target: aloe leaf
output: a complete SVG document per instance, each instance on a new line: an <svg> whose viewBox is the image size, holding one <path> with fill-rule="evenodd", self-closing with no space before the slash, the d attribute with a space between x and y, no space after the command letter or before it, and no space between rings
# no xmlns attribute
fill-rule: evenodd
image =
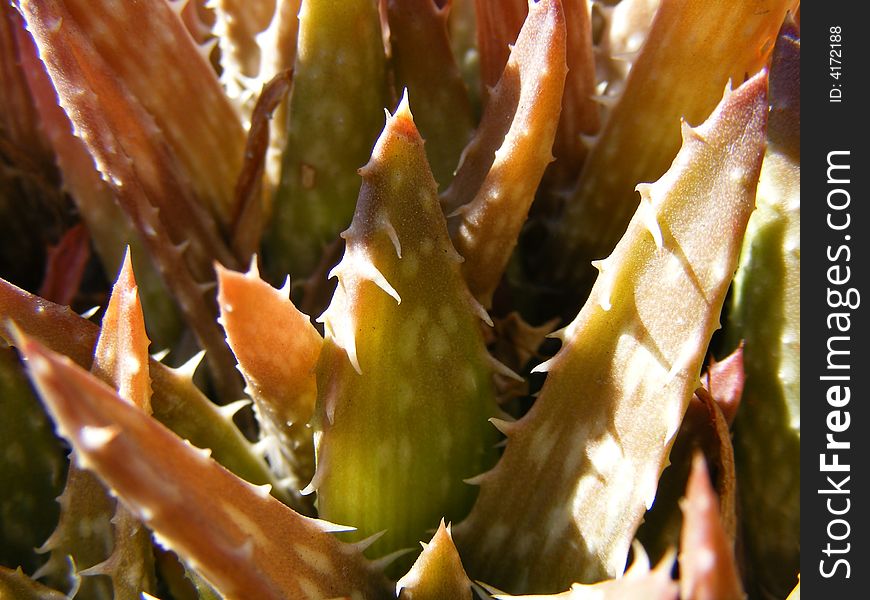
<svg viewBox="0 0 870 600"><path fill-rule="evenodd" d="M647 513L636 535L654 561L678 546L683 524L683 516L680 505L691 471L694 454L701 452L709 465L720 507L719 512L725 534L733 545L737 532L737 492L734 453L727 416L721 407L733 402L734 385L742 390L742 377L741 354L739 350L721 362L713 362L702 377L703 388L696 391L687 409L668 459L668 464L659 481L655 503Z"/></svg>
<svg viewBox="0 0 870 600"><path fill-rule="evenodd" d="M66 486L60 499L61 513L57 527L40 551L51 551L50 561L37 573L84 597L95 598L137 599L141 591L155 591L153 560L149 533L109 496L103 485L92 473L82 470L73 451ZM112 292L97 344L92 373L117 389L121 396L145 412L150 413L150 383L147 368L149 342L145 333L144 324L128 253Z"/></svg>
<svg viewBox="0 0 870 600"><path fill-rule="evenodd" d="M346 0L342 2L304 2L299 14L299 36L289 114L289 125L280 183L272 204L271 228L265 241L264 254L273 280L281 279L288 273L298 278L307 277L314 269L323 250L350 223L359 186L356 170L366 162L378 133L382 111L386 105L386 61L376 0Z"/></svg>
<svg viewBox="0 0 870 600"><path fill-rule="evenodd" d="M179 304L202 346L209 350L209 362L219 394L226 400L241 397L240 382L232 367L232 357L214 320L209 317L217 312L203 294L213 274L211 261L216 259L229 266L235 264L206 208L195 196L176 163L178 158L158 123L126 86L136 89L135 77L117 78L124 74L99 49L103 34L88 38L88 26L101 17L97 10L91 16L73 15L68 6L53 2L22 2L21 6L27 25L39 49L41 58L57 90L60 102L72 120L75 133L86 145L102 175L139 231L169 286L176 293ZM128 19L136 15L121 12Z"/></svg>
<svg viewBox="0 0 870 600"><path fill-rule="evenodd" d="M58 440L54 437L51 426L32 391L13 351L0 346L0 437L4 442L5 450L0 464L0 564L21 566L29 573L34 572L41 563L33 549L41 545L50 534L58 516L56 497L61 493L66 465L64 453Z"/></svg>
<svg viewBox="0 0 870 600"><path fill-rule="evenodd" d="M789 590L799 569L800 547L800 104L800 40L795 25L785 25L775 47L771 75L771 111L768 132L768 145L759 182L756 211L750 221L738 271L727 329L727 342L731 348L743 340L746 374L743 399L735 421L734 443L739 477L744 532L750 565L770 565L762 569L752 569L750 579L772 596L783 597ZM761 593L752 587L749 592L754 595Z"/></svg>
<svg viewBox="0 0 870 600"><path fill-rule="evenodd" d="M514 44L528 12L529 0L474 0L476 15L478 53L479 51L481 93L485 106L489 99L491 86L495 86L501 76L510 54L510 45Z"/></svg>
<svg viewBox="0 0 870 600"><path fill-rule="evenodd" d="M496 432L486 420L497 412L491 378L494 366L483 344L479 316L488 317L471 297L460 273L460 259L449 239L431 173L405 97L394 115L389 117L369 163L361 170L363 182L352 226L343 234L347 244L345 255L332 273L340 280L333 301L321 318L327 332L317 369L318 395L316 425L320 430L317 445L317 471L311 487L317 491L320 516L357 527L360 537L386 531L371 547L369 555L378 556L414 546L443 518L460 519L470 507L476 489L461 483L493 464Z"/></svg>
<svg viewBox="0 0 870 600"><path fill-rule="evenodd" d="M492 296L503 274L546 167L552 160L551 150L556 131L567 70L565 52L566 44L565 17L559 0L542 0L532 5L500 80L493 90L481 124L465 155L453 184L445 193L447 209L456 209L456 221L451 223L451 232L458 251L465 259L461 269L472 293L488 309L492 303Z"/></svg>
<svg viewBox="0 0 870 600"><path fill-rule="evenodd" d="M110 0L67 0L61 4L38 2L45 5L41 12L52 23L61 25L54 36L44 36L45 30L37 36L43 60L48 60L46 45L52 37L59 42L59 52L70 49L74 40L65 40L64 30L74 23L88 40L93 50L153 118L179 164L179 170L186 175L186 183L220 223L226 225L233 186L241 168L244 144L244 133L240 119L218 82L217 76L201 50L187 32L183 23L167 2L151 0L118 5ZM17 0L24 10L29 29L33 30L33 2ZM69 107L63 90L59 90L62 103ZM109 98L101 97L105 106Z"/></svg>
<svg viewBox="0 0 870 600"><path fill-rule="evenodd" d="M387 5L392 61L397 87L406 88L415 101L418 129L426 142L425 149L435 179L441 190L449 185L463 149L471 136L474 126L468 95L451 51L447 30L448 9L436 6L435 0L388 0Z"/></svg>
<svg viewBox="0 0 870 600"><path fill-rule="evenodd" d="M288 503L289 498L269 471L264 461L254 453L250 445L232 422L232 405L221 409L208 400L194 385L190 368L171 369L151 358L148 363L153 388L152 403L153 415L183 438L200 447L210 448L216 460L241 477L257 485L272 484L275 496ZM70 310L42 299L0 279L0 336L10 343L14 343L11 324L56 352L62 353L84 368L91 368L94 350L100 328Z"/></svg>
<svg viewBox="0 0 870 600"><path fill-rule="evenodd" d="M138 275L140 294L149 325L149 333L159 347L169 347L177 341L182 325L180 314L157 270L145 251L142 240L125 213L115 201L110 188L101 178L85 145L73 132L73 126L63 108L58 105L56 91L38 55L34 41L21 24L16 32L22 52L21 60L43 128L51 143L62 178L62 185L72 198L90 235L91 241L106 273L115 273L120 269L127 246L132 249L134 267Z"/></svg>
<svg viewBox="0 0 870 600"><path fill-rule="evenodd" d="M315 368L324 341L306 315L297 310L289 298L289 282L279 291L262 280L254 262L250 269L245 275L218 267L218 300L221 311L220 321L226 331L228 342L239 362L239 367L247 384L247 392L254 400L269 463L279 476L291 479L288 487L297 492L307 485L313 475L314 460L313 439L309 422L313 414L317 392Z"/></svg>
<svg viewBox="0 0 870 600"><path fill-rule="evenodd" d="M151 384L148 366L150 342L146 334L144 320L129 252L128 252L112 291L96 346L91 373L116 389L120 397L147 414L151 414ZM112 583L112 597L116 600L138 600L142 592L154 592L156 588L155 568L150 533L124 505L115 505L112 518L112 552L104 562L89 568L85 574L100 574L108 576ZM70 469L77 469L78 465L72 465Z"/></svg>
<svg viewBox="0 0 870 600"><path fill-rule="evenodd" d="M11 598L17 600L66 600L68 596L58 591L54 590L36 582L25 574L20 568L13 570L0 565L0 598Z"/></svg>
<svg viewBox="0 0 870 600"><path fill-rule="evenodd" d="M755 187L764 146L767 76L763 72L726 96L707 121L694 129L683 123L684 144L669 171L655 184L640 184L641 206L612 255L599 264L601 273L590 298L575 320L560 335L564 346L552 360L536 369L550 371L540 396L528 414L517 423L502 426L508 436L507 448L496 468L481 478L481 492L470 517L455 528L457 544L470 575L512 592L530 589L556 591L576 582L598 581L622 573L633 534L654 497L657 483L687 405L698 386L702 361L719 317L749 215L754 207ZM720 232L714 239L709 234L711 228Z"/></svg>
<svg viewBox="0 0 870 600"><path fill-rule="evenodd" d="M268 486L261 488L240 480L208 457L208 452L195 448L116 395L113 390L68 360L25 338L18 342L28 362L29 372L60 432L73 446L84 466L95 471L132 512L153 530L161 544L174 550L226 597L253 597L266 599L309 596L324 597L359 595L372 598L387 597L386 582L358 551L329 535L338 526L299 515L269 495Z"/></svg>
<svg viewBox="0 0 870 600"><path fill-rule="evenodd" d="M719 514L717 497L711 485L704 458L697 453L693 461L683 508L684 515L680 547L680 597L686 600L701 600L713 598L733 598L745 598L735 560L733 538L727 535Z"/></svg>
<svg viewBox="0 0 870 600"><path fill-rule="evenodd" d="M560 186L575 182L588 152L588 147L584 137L597 134L601 124L600 107L595 101L596 74L592 41L592 27L588 0L562 0L565 15L566 31L566 56L568 71L562 97L562 106L553 147L554 162L548 169L547 177L551 184Z"/></svg>
<svg viewBox="0 0 870 600"><path fill-rule="evenodd" d="M259 248L265 220L264 207L262 201L264 177L267 164L271 133L271 122L274 112L284 99L290 87L292 73L288 70L279 73L264 85L253 109L245 154L245 161L235 188L231 219L232 225L231 244L236 256L247 258L252 257Z"/></svg>
<svg viewBox="0 0 870 600"><path fill-rule="evenodd" d="M410 571L397 582L396 589L400 600L431 600L472 598L472 583L463 569L460 558L453 543L449 526L442 520L436 533L428 544L423 543L423 551L418 557Z"/></svg>
<svg viewBox="0 0 870 600"><path fill-rule="evenodd" d="M722 89L729 80L738 84L765 64L770 44L793 0L738 1L666 0L660 6L645 44L633 65L624 91L609 116L585 163L576 188L555 228L544 252L554 264L556 278L571 284L576 295L583 297L595 279L595 270L588 266L590 260L601 258L611 252L638 206L634 187L639 182L656 180L665 172L680 146L680 138L671 124L682 118L693 124L702 121L716 105Z"/></svg>

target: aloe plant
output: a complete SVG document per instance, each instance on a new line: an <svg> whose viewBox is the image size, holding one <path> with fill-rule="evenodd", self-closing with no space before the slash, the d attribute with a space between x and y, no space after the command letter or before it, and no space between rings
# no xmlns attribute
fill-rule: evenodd
<svg viewBox="0 0 870 600"><path fill-rule="evenodd" d="M0 596L20 598L429 598L518 597L697 599L769 594L782 598L797 584L797 546L766 541L768 524L782 541L797 533L790 514L771 516L763 467L751 459L753 448L800 443L794 343L799 339L799 260L791 233L798 228L795 84L789 75L799 53L799 24L786 18L799 4L786 0L588 3L584 0L309 0L201 1L15 0L0 13L0 103L0 229L0 398L4 451L0 456ZM785 425L770 422L765 390L776 390L791 417ZM787 256L781 272L757 267ZM724 343L713 338L721 322L729 323ZM737 272L733 305L724 302ZM37 248L27 270L20 257Z"/></svg>

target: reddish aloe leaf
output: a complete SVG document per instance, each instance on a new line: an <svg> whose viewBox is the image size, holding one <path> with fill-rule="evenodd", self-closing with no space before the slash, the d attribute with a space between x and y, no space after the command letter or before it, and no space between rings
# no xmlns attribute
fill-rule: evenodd
<svg viewBox="0 0 870 600"><path fill-rule="evenodd" d="M51 552L50 560L39 572L39 576L48 576L66 589L68 579L77 582L72 585L84 597L94 598L137 599L141 591L154 591L155 587L150 536L126 510L109 497L102 483L91 473L82 470L74 451L65 488L60 498L61 512L58 526L41 550ZM150 380L147 369L149 346L128 253L112 293L97 344L92 371L106 383L115 387L124 399L150 414ZM91 523L91 527L82 530L81 523ZM98 575L108 575L112 581L103 578Z"/></svg>
<svg viewBox="0 0 870 600"><path fill-rule="evenodd" d="M480 76L484 103L488 102L489 88L495 85L501 76L510 55L509 46L515 42L528 12L529 0L475 0L477 31L477 41L480 58Z"/></svg>
<svg viewBox="0 0 870 600"><path fill-rule="evenodd" d="M99 170L142 235L152 257L156 260L202 346L209 351L209 362L219 392L225 398L240 398L240 382L232 367L232 357L213 318L216 309L203 297L203 289L197 280L208 282L212 275L210 262L216 259L231 267L236 262L223 244L205 208L194 198L175 163L175 157L157 123L126 87L127 79L116 79L118 73L97 49L102 37L96 35L94 43L87 36L89 31L79 23L92 25L99 15L73 16L67 6L54 2L21 2L28 28L39 47L41 57L56 87L61 104L70 116L77 134L93 156ZM124 40L124 35L113 35L112 39Z"/></svg>
<svg viewBox="0 0 870 600"><path fill-rule="evenodd" d="M680 137L672 124L682 118L692 124L700 122L715 106L729 78L736 85L765 64L773 40L787 10L795 0L715 0L665 0L657 13L646 44L632 67L624 92L608 118L598 140L586 160L575 192L548 243L547 255L556 266L556 277L573 285L577 296L585 295L595 278L595 271L588 262L607 255L619 240L638 204L634 189L637 182L654 181L664 173L680 146Z"/></svg>
<svg viewBox="0 0 870 600"><path fill-rule="evenodd" d="M679 504L690 474L692 462L696 453L701 452L708 462L714 475L722 523L725 533L731 542L735 539L737 527L737 492L733 445L727 421L720 407L720 403L705 388L699 388L690 402L669 457L669 465L660 478L655 505L644 515L644 521L637 533L637 537L654 557L663 555L678 545L683 525L683 516Z"/></svg>
<svg viewBox="0 0 870 600"><path fill-rule="evenodd" d="M215 458L238 475L256 484L274 483L276 496L285 501L289 500L262 460L254 454L249 444L232 422L231 415L226 415L200 392L191 380L192 373L184 368L173 370L152 359L148 363L153 388L152 407L155 416L183 438L188 439L197 446L210 448ZM26 334L52 349L69 357L80 366L88 369L92 366L94 349L100 331L99 327L76 314L69 309L46 301L0 279L0 337L13 344L12 323Z"/></svg>
<svg viewBox="0 0 870 600"><path fill-rule="evenodd" d="M19 600L66 600L69 596L40 584L30 578L22 571L20 567L14 571L4 566L0 566L0 598Z"/></svg>
<svg viewBox="0 0 870 600"><path fill-rule="evenodd" d="M62 107L57 104L57 94L43 64L39 59L34 41L22 25L16 31L22 52L22 61L44 129L52 145L61 174L63 187L70 194L89 233L96 252L106 272L113 273L119 270L127 246L132 249L135 270L138 274L143 306L149 322L149 331L158 347L170 347L175 341L182 326L177 307L167 291L164 282L145 251L141 238L122 209L116 202L108 185L101 178L85 145L73 132L73 127Z"/></svg>
<svg viewBox="0 0 870 600"><path fill-rule="evenodd" d="M34 106L32 94L27 84L28 69L24 64L24 58L32 49L30 40L21 40L18 34L23 28L21 16L8 1L0 7L0 120L0 239L3 243L3 250L0 254L0 273L26 286L37 287L44 272L46 248L56 243L64 230L68 228L68 213L67 200L58 188L58 175L50 145L42 128L41 120Z"/></svg>
<svg viewBox="0 0 870 600"><path fill-rule="evenodd" d="M182 21L166 1L149 0L119 4L109 0L65 0L63 22L59 32L59 52L68 51L73 47L72 40L63 40L63 29L74 21L107 67L123 84L153 118L186 177L185 182L221 224L226 225L233 187L241 168L244 144L244 133L240 119L227 98L207 58L188 33ZM52 20L62 15L46 7ZM18 0L27 13L30 0ZM100 98L106 104L109 98Z"/></svg>
<svg viewBox="0 0 870 600"><path fill-rule="evenodd" d="M374 598L388 596L387 583L362 557L359 551L342 543L329 534L337 526L303 517L271 497L267 490L242 481L195 448L124 400L88 373L34 341L25 338L17 343L28 361L30 375L57 424L59 432L72 444L84 465L98 473L127 506L153 530L162 543L178 553L227 597L283 598L308 596L329 597L354 594Z"/></svg>
<svg viewBox="0 0 870 600"><path fill-rule="evenodd" d="M148 351L150 343L146 331L130 257L128 252L113 288L111 296L102 321L102 326L94 353L94 361L91 370L96 376L116 389L120 396L148 414L152 413L150 400L151 386L148 365L149 356Z"/></svg>
<svg viewBox="0 0 870 600"><path fill-rule="evenodd" d="M418 557L410 571L397 582L396 589L400 600L431 600L472 598L472 583L463 569L460 558L453 543L449 526L442 520L436 533L428 544L422 543L423 551Z"/></svg>
<svg viewBox="0 0 870 600"><path fill-rule="evenodd" d="M696 454L694 459L683 506L684 516L680 548L680 597L685 600L711 600L744 598L744 594L735 562L733 538L729 538L724 529L720 517L716 495L711 485L704 459L700 454Z"/></svg>
<svg viewBox="0 0 870 600"><path fill-rule="evenodd" d="M83 225L76 225L65 233L58 245L50 248L48 252L46 272L39 294L47 299L63 305L70 305L78 292L84 270L90 257L90 248L88 231Z"/></svg>
<svg viewBox="0 0 870 600"><path fill-rule="evenodd" d="M273 113L286 96L291 84L291 71L283 71L277 75L264 86L253 110L245 153L245 161L235 188L234 200L231 212L232 236L232 246L235 254L245 260L254 255L260 245L264 219L262 199L262 186L266 167L267 153L270 143L270 125Z"/></svg>
<svg viewBox="0 0 870 600"><path fill-rule="evenodd" d="M538 369L550 371L543 389L531 411L518 423L501 425L509 437L505 452L496 468L481 478L481 493L469 518L456 527L456 539L465 564L472 576L513 592L526 589L557 590L577 581L587 582L615 576L623 570L629 546L645 510L652 504L659 478L683 415L699 382L701 366L736 265L739 245L752 209L764 142L767 78L761 73L733 92L729 90L713 114L699 128L682 127L684 143L670 170L656 183L637 186L643 201L627 232L610 257L598 264L601 272L587 304L562 334L563 350ZM713 240L708 233L714 228L721 233Z"/></svg>
<svg viewBox="0 0 870 600"><path fill-rule="evenodd" d="M711 395L721 410L729 426L733 423L736 414L741 400L745 383L745 374L743 356L743 345L741 345L722 361L712 360L705 377L702 381L705 388Z"/></svg>
<svg viewBox="0 0 870 600"><path fill-rule="evenodd" d="M567 38L566 49L568 71L562 101L562 108L553 146L554 164L548 168L548 180L556 184L569 184L575 182L589 149L582 137L597 134L601 123L599 106L594 99L596 79L589 4L588 0L562 0L565 16Z"/></svg>
<svg viewBox="0 0 870 600"><path fill-rule="evenodd" d="M542 0L533 4L499 82L494 89L478 132L469 146L454 183L445 193L448 208L460 207L451 232L457 249L465 259L461 269L472 293L488 309L492 303L492 296L503 274L546 167L552 160L551 149L557 125L566 73L565 42L565 17L559 0ZM488 150L498 147L491 155Z"/></svg>
<svg viewBox="0 0 870 600"><path fill-rule="evenodd" d="M297 310L289 298L289 284L279 291L260 279L254 262L247 275L218 268L220 320L227 334L227 340L239 362L239 367L248 385L247 391L254 400L263 437L275 439L266 444L267 455L273 468L283 477L292 477L290 487L297 491L305 487L313 475L314 458L312 432L308 425L314 410L317 391L314 371L323 340L306 315Z"/></svg>
<svg viewBox="0 0 870 600"><path fill-rule="evenodd" d="M438 8L433 0L390 0L387 2L392 60L398 89L407 88L410 97L415 99L418 129L426 142L425 149L435 180L443 190L451 181L462 151L470 137L474 127L467 93L452 54L447 33L447 8Z"/></svg>
<svg viewBox="0 0 870 600"><path fill-rule="evenodd" d="M117 390L119 396L147 414L151 414L151 383L148 367L150 342L145 331L145 325L129 252L128 252L114 286L103 320L95 351L91 373ZM124 505L116 505L112 519L112 554L103 562L88 569L87 574L103 574L111 578L114 600L138 600L142 592L153 592L156 588L153 553L150 533ZM71 469L79 468L75 464Z"/></svg>
<svg viewBox="0 0 870 600"><path fill-rule="evenodd" d="M389 117L368 164L361 171L363 181L352 225L343 235L347 242L346 253L332 274L340 280L333 301L321 318L327 333L317 368L318 398L316 424L322 431L317 444L317 472L311 486L318 491L318 507L323 518L358 526L361 536L387 531L370 549L373 557L416 546L442 518L459 519L468 511L476 491L462 482L492 465L497 433L486 420L497 413L492 382L493 365L484 345L479 320L481 312L462 279L458 255L451 245L432 176L405 97L394 115Z"/></svg>

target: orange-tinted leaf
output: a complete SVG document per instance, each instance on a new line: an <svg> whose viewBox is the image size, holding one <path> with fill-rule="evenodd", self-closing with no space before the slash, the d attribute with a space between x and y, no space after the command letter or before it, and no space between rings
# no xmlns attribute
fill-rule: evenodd
<svg viewBox="0 0 870 600"><path fill-rule="evenodd" d="M370 598L387 597L386 582L362 557L359 551L338 541L329 532L337 526L300 516L269 495L268 488L258 488L237 478L207 456L125 401L91 375L30 339L17 342L28 362L30 375L58 426L58 431L73 445L84 467L95 470L132 511L153 530L162 544L174 550L206 578L226 597L284 598L311 595L319 597L359 594Z"/></svg>
<svg viewBox="0 0 870 600"><path fill-rule="evenodd" d="M680 586L681 598L685 600L729 600L744 598L740 579L735 562L733 541L727 537L720 519L716 495L711 486L704 459L700 454L695 454L683 508L684 514L680 555Z"/></svg>
<svg viewBox="0 0 870 600"><path fill-rule="evenodd" d="M500 80L493 90L478 132L470 144L454 183L445 194L449 205L460 205L452 231L457 250L465 259L461 269L472 293L488 309L492 303L492 297L511 255L545 169L552 160L551 150L559 117L567 67L565 53L565 19L560 0L542 0L532 5ZM487 152L492 147L498 148L492 155Z"/></svg>

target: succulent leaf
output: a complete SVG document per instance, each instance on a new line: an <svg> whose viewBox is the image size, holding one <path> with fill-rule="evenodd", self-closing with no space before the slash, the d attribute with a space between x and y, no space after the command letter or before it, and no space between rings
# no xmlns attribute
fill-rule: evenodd
<svg viewBox="0 0 870 600"><path fill-rule="evenodd" d="M693 461L683 508L684 514L680 558L680 597L686 600L740 599L745 597L735 561L733 537L727 535L720 518L716 495L711 485L704 459L697 453Z"/></svg>
<svg viewBox="0 0 870 600"><path fill-rule="evenodd" d="M104 66L91 68L109 70L137 100L154 121L186 177L186 182L221 224L226 224L234 184L240 170L244 143L244 134L240 120L220 86L214 72L168 2L152 0L118 5L110 0L65 0L62 4L16 0L24 11L29 30L34 34L43 60L50 63L55 53L50 48L83 52L78 61L91 52L99 56ZM72 71L64 71L68 78L54 75L60 97L65 107L76 113L74 100L63 97L79 89L100 91L75 78ZM88 42L84 43L67 29L78 29ZM101 95L101 105L107 109L110 99ZM45 25L57 25L56 32ZM36 13L36 4L45 5ZM100 142L84 140L89 145Z"/></svg>
<svg viewBox="0 0 870 600"><path fill-rule="evenodd" d="M562 100L562 106L553 147L554 164L549 167L547 176L554 180L554 186L575 182L589 149L584 138L598 133L601 124L600 107L594 100L596 81L589 0L562 0L565 15L566 31L566 56L568 69Z"/></svg>
<svg viewBox="0 0 870 600"><path fill-rule="evenodd" d="M221 322L227 334L228 342L239 362L239 367L248 386L247 391L254 400L261 428L261 438L275 437L275 451L266 453L273 468L281 477L292 477L291 487L296 491L301 490L313 476L314 455L312 431L308 425L314 412L317 390L314 370L324 341L306 315L297 310L289 298L289 284L279 291L260 279L256 264L252 263L251 269L245 275L218 267L218 301L221 311Z"/></svg>
<svg viewBox="0 0 870 600"><path fill-rule="evenodd" d="M653 559L663 556L673 548L678 547L683 525L683 516L680 505L690 474L695 453L701 452L709 464L719 502L722 526L732 544L737 534L737 497L734 452L727 417L721 407L736 406L729 394L734 393L730 381L732 377L742 381L742 366L739 375L732 373L739 364L741 355L739 350L720 363L712 362L702 377L704 388L696 390L688 407L668 459L669 465L660 478L654 505L646 514L636 536Z"/></svg>
<svg viewBox="0 0 870 600"><path fill-rule="evenodd" d="M289 126L280 183L272 205L272 224L264 249L272 278L281 279L288 273L297 278L307 277L313 270L322 251L350 223L359 186L356 170L366 162L378 133L380 113L387 106L386 61L376 0L346 0L342 2L304 2L299 14L299 34L292 93L289 106Z"/></svg>
<svg viewBox="0 0 870 600"><path fill-rule="evenodd" d="M490 467L494 459L496 431L486 420L497 413L493 392L491 359L486 351L479 325L480 307L472 299L458 269L460 259L450 241L420 137L415 126L405 97L394 115L389 117L369 163L362 169L363 183L352 226L343 234L348 246L334 273L340 281L332 303L322 317L327 334L318 367L317 472L311 486L318 491L318 507L321 517L357 526L362 537L387 530L369 549L373 557L414 546L444 518L460 519L469 509L476 490L461 482Z"/></svg>
<svg viewBox="0 0 870 600"><path fill-rule="evenodd" d="M291 71L287 70L279 73L264 85L253 109L245 153L245 160L235 188L231 219L232 225L231 244L236 255L247 259L255 254L260 245L264 224L264 207L262 201L264 175L267 165L273 113L283 101L291 85Z"/></svg>
<svg viewBox="0 0 870 600"><path fill-rule="evenodd" d="M146 334L144 320L129 252L128 252L112 291L94 353L94 360L91 371L95 376L116 389L120 397L147 414L151 414L151 383L148 367L150 342ZM111 579L113 600L138 600L142 592L153 592L156 588L154 560L150 533L124 505L116 504L112 518L112 553L105 561L88 569L86 574L104 574ZM78 465L72 465L70 469L78 469Z"/></svg>
<svg viewBox="0 0 870 600"><path fill-rule="evenodd" d="M60 433L69 440L86 466L96 472L140 519L153 529L161 543L179 553L225 597L284 598L288 597L353 595L373 598L387 597L386 583L352 546L343 545L329 533L336 525L300 516L268 494L268 489L245 483L155 421L117 396L111 389L80 368L33 341L25 339L18 342L28 361L29 373L56 422Z"/></svg>
<svg viewBox="0 0 870 600"><path fill-rule="evenodd" d="M552 160L551 150L556 131L567 69L565 54L565 17L560 0L542 0L533 4L499 81L493 90L478 131L468 148L454 183L444 194L448 208L458 208L452 231L457 250L465 259L461 269L473 295L488 309L492 303L492 296L503 274L546 167Z"/></svg>
<svg viewBox="0 0 870 600"><path fill-rule="evenodd" d="M463 149L471 136L474 126L468 95L451 51L447 30L447 8L439 8L434 0L388 0L387 5L392 61L397 87L406 88L415 101L418 128L426 144L426 153L435 179L441 189L449 185Z"/></svg>
<svg viewBox="0 0 870 600"><path fill-rule="evenodd" d="M104 12L92 11L85 15L73 14L73 3L23 1L21 5L28 29L34 37L42 59L58 93L61 105L70 117L76 132L93 156L98 169L139 231L168 284L178 296L180 306L203 347L209 350L209 362L218 389L226 399L240 397L240 383L232 367L232 358L211 315L217 312L205 299L200 284L210 282L212 259L232 267L236 262L218 234L215 223L199 200L191 196L190 184L176 165L177 156L157 121L127 86L135 86L134 77L128 77L99 50L101 43L112 44L99 35L88 38L89 27L110 13L133 19L140 5L126 11L112 11L100 4ZM155 3L165 7L172 19L178 19L163 3Z"/></svg>
<svg viewBox="0 0 870 600"><path fill-rule="evenodd" d="M398 581L396 587L398 597L402 600L472 599L472 583L463 569L460 558L453 543L449 526L442 520L436 533L428 544L423 544L423 551L418 557L411 570Z"/></svg>
<svg viewBox="0 0 870 600"><path fill-rule="evenodd" d="M58 105L56 91L38 55L36 45L21 23L16 32L21 51L21 60L43 128L51 144L62 178L63 187L71 196L90 235L91 241L106 273L117 273L125 255L125 248L131 248L143 305L152 339L161 347L168 347L176 341L181 325L181 316L160 275L148 256L141 238L120 206L115 202L110 187L102 179L83 141L74 134L72 123L62 107Z"/></svg>
<svg viewBox="0 0 870 600"><path fill-rule="evenodd" d="M727 342L732 348L743 339L746 377L743 399L735 421L734 440L744 518L744 531L750 564L771 565L754 571L751 578L768 593L781 598L788 592L800 567L800 122L800 37L794 24L784 26L775 47L771 75L771 110L768 132L768 145L758 186L757 209L749 223L734 287L733 301L727 328Z"/></svg>
<svg viewBox="0 0 870 600"><path fill-rule="evenodd" d="M595 271L587 266L588 257L606 256L619 240L638 204L633 188L639 182L656 180L665 172L680 146L680 139L671 124L682 118L691 123L699 123L714 108L726 83L730 80L735 86L744 80L745 74L756 72L764 63L769 45L793 0L734 1L664 0L658 10L647 40L633 66L624 91L605 124L585 163L577 186L551 238L549 259L555 262L558 279L572 283L577 293L584 295L595 279Z"/></svg>
<svg viewBox="0 0 870 600"><path fill-rule="evenodd" d="M509 59L510 45L514 44L528 13L529 0L474 0L475 4L477 31L477 43L479 52L481 93L485 104L489 102L490 88L496 85Z"/></svg>
<svg viewBox="0 0 870 600"><path fill-rule="evenodd" d="M250 445L228 417L195 387L188 372L170 369L152 358L148 363L153 389L151 401L155 417L185 439L200 447L210 448L216 460L241 477L255 484L273 484L273 494L284 501L290 501L278 483L271 475L265 463L254 454ZM62 307L35 296L0 279L0 334L9 344L14 344L11 322L24 333L50 348L67 356L84 368L90 368L93 360L93 352L99 333L99 327L72 312L68 307Z"/></svg>
<svg viewBox="0 0 870 600"><path fill-rule="evenodd" d="M629 545L645 509L651 505L660 473L692 394L700 385L701 364L735 268L739 246L754 203L755 186L764 145L767 75L762 72L733 92L729 90L710 118L695 130L683 124L684 145L670 169L657 183L638 186L643 200L622 241L603 265L589 301L561 335L565 345L553 360L538 368L550 371L542 391L531 411L509 429L506 450L497 467L482 480L480 496L469 518L456 527L456 538L464 563L473 576L513 592L531 589L555 591L577 581L588 582L620 574L624 567ZM721 232L714 241L707 235L711 227Z"/></svg>

